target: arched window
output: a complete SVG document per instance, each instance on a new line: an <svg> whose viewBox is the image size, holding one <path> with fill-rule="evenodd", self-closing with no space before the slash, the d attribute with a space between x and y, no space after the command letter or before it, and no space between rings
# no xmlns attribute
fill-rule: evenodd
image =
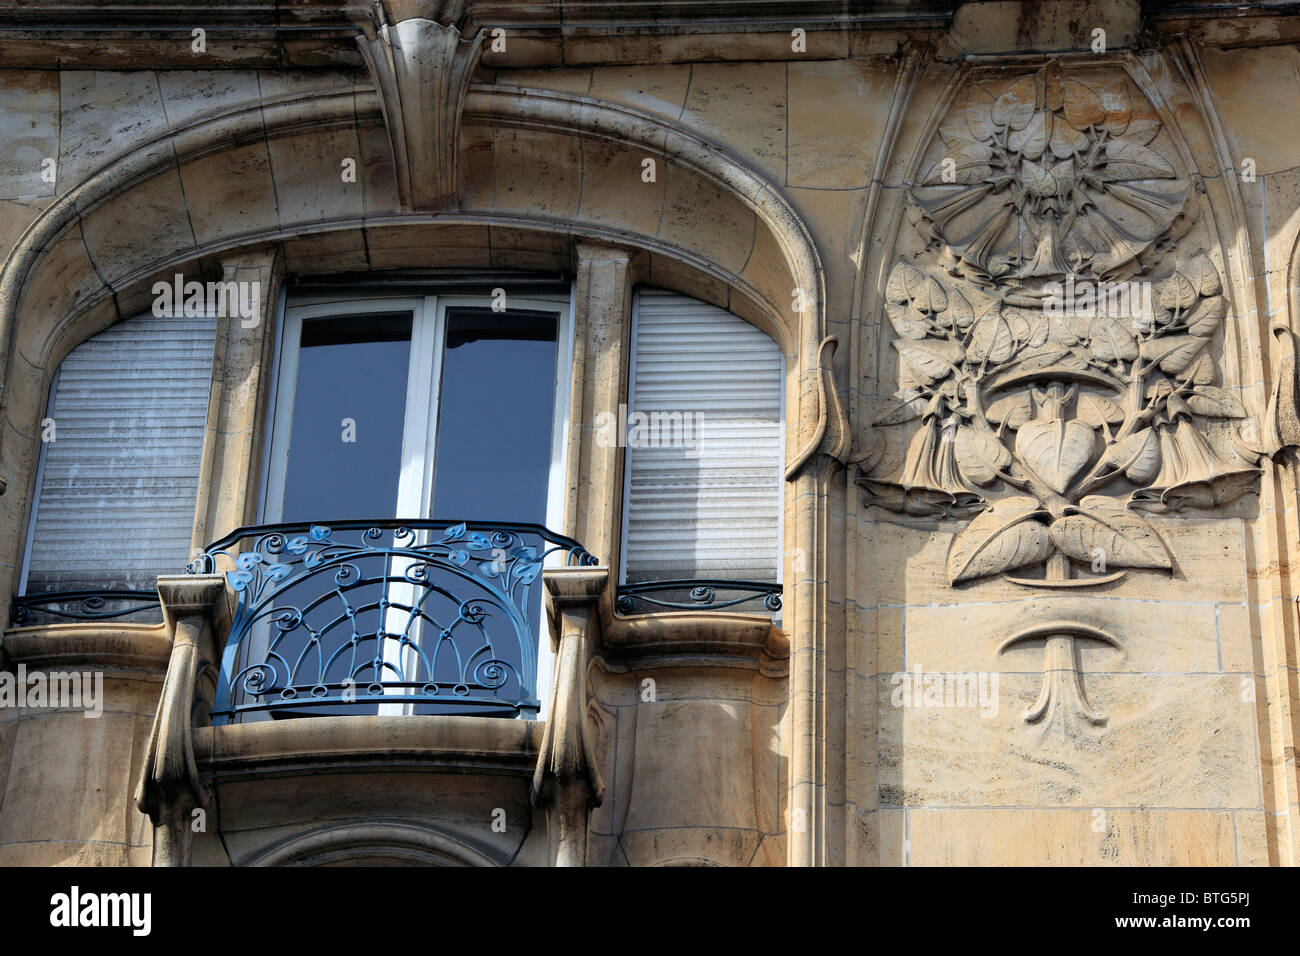
<svg viewBox="0 0 1300 956"><path fill-rule="evenodd" d="M71 350L56 371L42 428L42 446L21 584L20 611L38 606L59 616L111 616L141 605L126 592L137 591L154 595L158 575L183 573L189 559L212 369L216 319L200 317L159 317L148 314L119 322Z"/></svg>
<svg viewBox="0 0 1300 956"><path fill-rule="evenodd" d="M578 543L548 530L561 525L573 326L569 292L500 290L501 295L457 292L379 298L355 291L290 296L281 328L261 526L235 532L210 550L240 562L231 581L241 595L213 714L218 721L355 712L536 716L541 705L537 689L551 686L551 651L543 621L541 568L556 563L594 561Z"/></svg>
<svg viewBox="0 0 1300 956"><path fill-rule="evenodd" d="M638 290L634 315L631 383L624 434L627 447L623 545L619 609L624 612L731 607L742 610L778 609L782 545L784 359L778 344L758 328L720 308L672 292L646 288Z"/></svg>

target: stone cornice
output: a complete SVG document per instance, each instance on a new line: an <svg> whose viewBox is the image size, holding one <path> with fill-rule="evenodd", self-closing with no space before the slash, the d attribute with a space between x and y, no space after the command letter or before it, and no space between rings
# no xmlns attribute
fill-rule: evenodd
<svg viewBox="0 0 1300 956"><path fill-rule="evenodd" d="M1020 23L1032 33L1041 29L1041 3L961 3L956 0L739 0L725 4L703 0L651 4L594 0L382 0L389 21L423 17L444 23L471 37L483 29L503 28L515 42L482 57L487 68L578 66L684 62L823 59L890 53L911 36L943 37L960 8L987 8L973 15ZM229 6L189 0L123 6L108 0L32 0L18 8L0 9L0 68L118 69L139 64L162 69L363 67L355 42L371 3L360 0L261 0ZM1184 0L1172 3L1145 0L1141 3L1142 45L1179 33L1224 47L1286 43L1300 39L1300 1L1282 0L1230 3L1219 0ZM191 50L191 31L200 26L208 33L205 52ZM793 50L789 32L796 27L806 30L804 49Z"/></svg>
<svg viewBox="0 0 1300 956"><path fill-rule="evenodd" d="M488 67L529 67L583 64L840 57L850 55L854 38L877 30L896 31L900 42L908 31L945 29L952 18L952 0L741 0L725 4L702 0L654 4L584 0L472 0L454 3L431 0L385 0L383 7L390 21L422 17L449 24L470 38L482 30L504 28L515 42L483 56ZM124 62L148 63L151 67L201 69L363 66L354 41L371 5L354 0L297 0L293 5L264 0L228 8L192 0L134 6L125 10L108 0L84 3L67 0L35 0L19 9L0 10L0 68L121 68ZM191 31L198 27L207 31L205 52L191 50ZM806 48L791 50L790 30L806 30Z"/></svg>

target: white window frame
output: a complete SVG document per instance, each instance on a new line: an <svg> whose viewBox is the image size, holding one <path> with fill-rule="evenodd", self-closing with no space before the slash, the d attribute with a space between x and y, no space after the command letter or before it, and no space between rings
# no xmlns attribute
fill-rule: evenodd
<svg viewBox="0 0 1300 956"><path fill-rule="evenodd" d="M438 442L436 432L448 309L462 307L491 308L493 298L485 294L374 296L359 290L357 295L322 295L282 298L277 334L275 367L268 404L269 435L265 444L258 523L278 523L282 518L302 323L311 319L359 314L411 313L412 329L398 494L393 518L444 517L431 513ZM507 295L508 310L551 312L557 319L557 338L550 461L545 526L557 532L565 527L565 491L574 342L573 283L568 294ZM541 705L536 719L547 719L554 672L554 655L549 637L549 624L543 599L543 616L537 637L535 693ZM381 705L381 713L414 713L414 704ZM265 634L253 636L248 653L264 651ZM322 515L320 521L381 516ZM564 556L559 552L547 559L547 566L562 565Z"/></svg>

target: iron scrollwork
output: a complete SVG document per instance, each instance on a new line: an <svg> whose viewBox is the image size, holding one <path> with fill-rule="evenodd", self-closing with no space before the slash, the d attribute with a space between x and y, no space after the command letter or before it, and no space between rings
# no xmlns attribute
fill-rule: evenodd
<svg viewBox="0 0 1300 956"><path fill-rule="evenodd" d="M209 546L187 569L192 573L213 573L221 562L232 566L225 576L239 598L225 650L213 719L223 722L249 712L284 712L358 705L423 705L485 713L536 713L537 592L531 589L549 556L559 553L566 565L589 566L598 562L581 544L538 525L463 522L378 520L246 527Z"/></svg>
<svg viewBox="0 0 1300 956"><path fill-rule="evenodd" d="M618 590L615 606L619 613L629 615L651 611L658 607L667 610L720 610L757 602L768 612L777 613L782 610L782 585L774 583L717 579L682 579L643 582L621 585ZM730 596L720 598L718 592L727 592ZM686 592L684 597L669 597Z"/></svg>
<svg viewBox="0 0 1300 956"><path fill-rule="evenodd" d="M13 601L11 613L12 626L24 626L42 623L42 618L47 617L56 620L87 622L114 619L152 610L161 613L158 595L155 591L137 590L68 590L16 596Z"/></svg>

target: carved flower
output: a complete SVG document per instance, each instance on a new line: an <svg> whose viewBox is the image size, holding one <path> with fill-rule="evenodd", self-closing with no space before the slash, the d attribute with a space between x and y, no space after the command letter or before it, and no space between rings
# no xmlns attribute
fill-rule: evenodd
<svg viewBox="0 0 1300 956"><path fill-rule="evenodd" d="M1024 278L1079 274L1106 275L1137 256L1168 229L1182 209L1189 190L1167 158L1150 145L1162 125L1147 102L1122 76L1099 91L1065 75L1054 61L1035 74L1019 78L997 93L978 83L970 89L963 108L939 131L946 149L931 163L911 195L940 239L966 263L992 278Z"/></svg>
<svg viewBox="0 0 1300 956"><path fill-rule="evenodd" d="M955 449L956 428L951 419L946 426L940 424L935 413L925 414L921 427L912 438L900 472L894 479L864 481L863 486L882 506L899 513L948 517L967 517L977 514L985 508L982 498L965 485L958 474Z"/></svg>

